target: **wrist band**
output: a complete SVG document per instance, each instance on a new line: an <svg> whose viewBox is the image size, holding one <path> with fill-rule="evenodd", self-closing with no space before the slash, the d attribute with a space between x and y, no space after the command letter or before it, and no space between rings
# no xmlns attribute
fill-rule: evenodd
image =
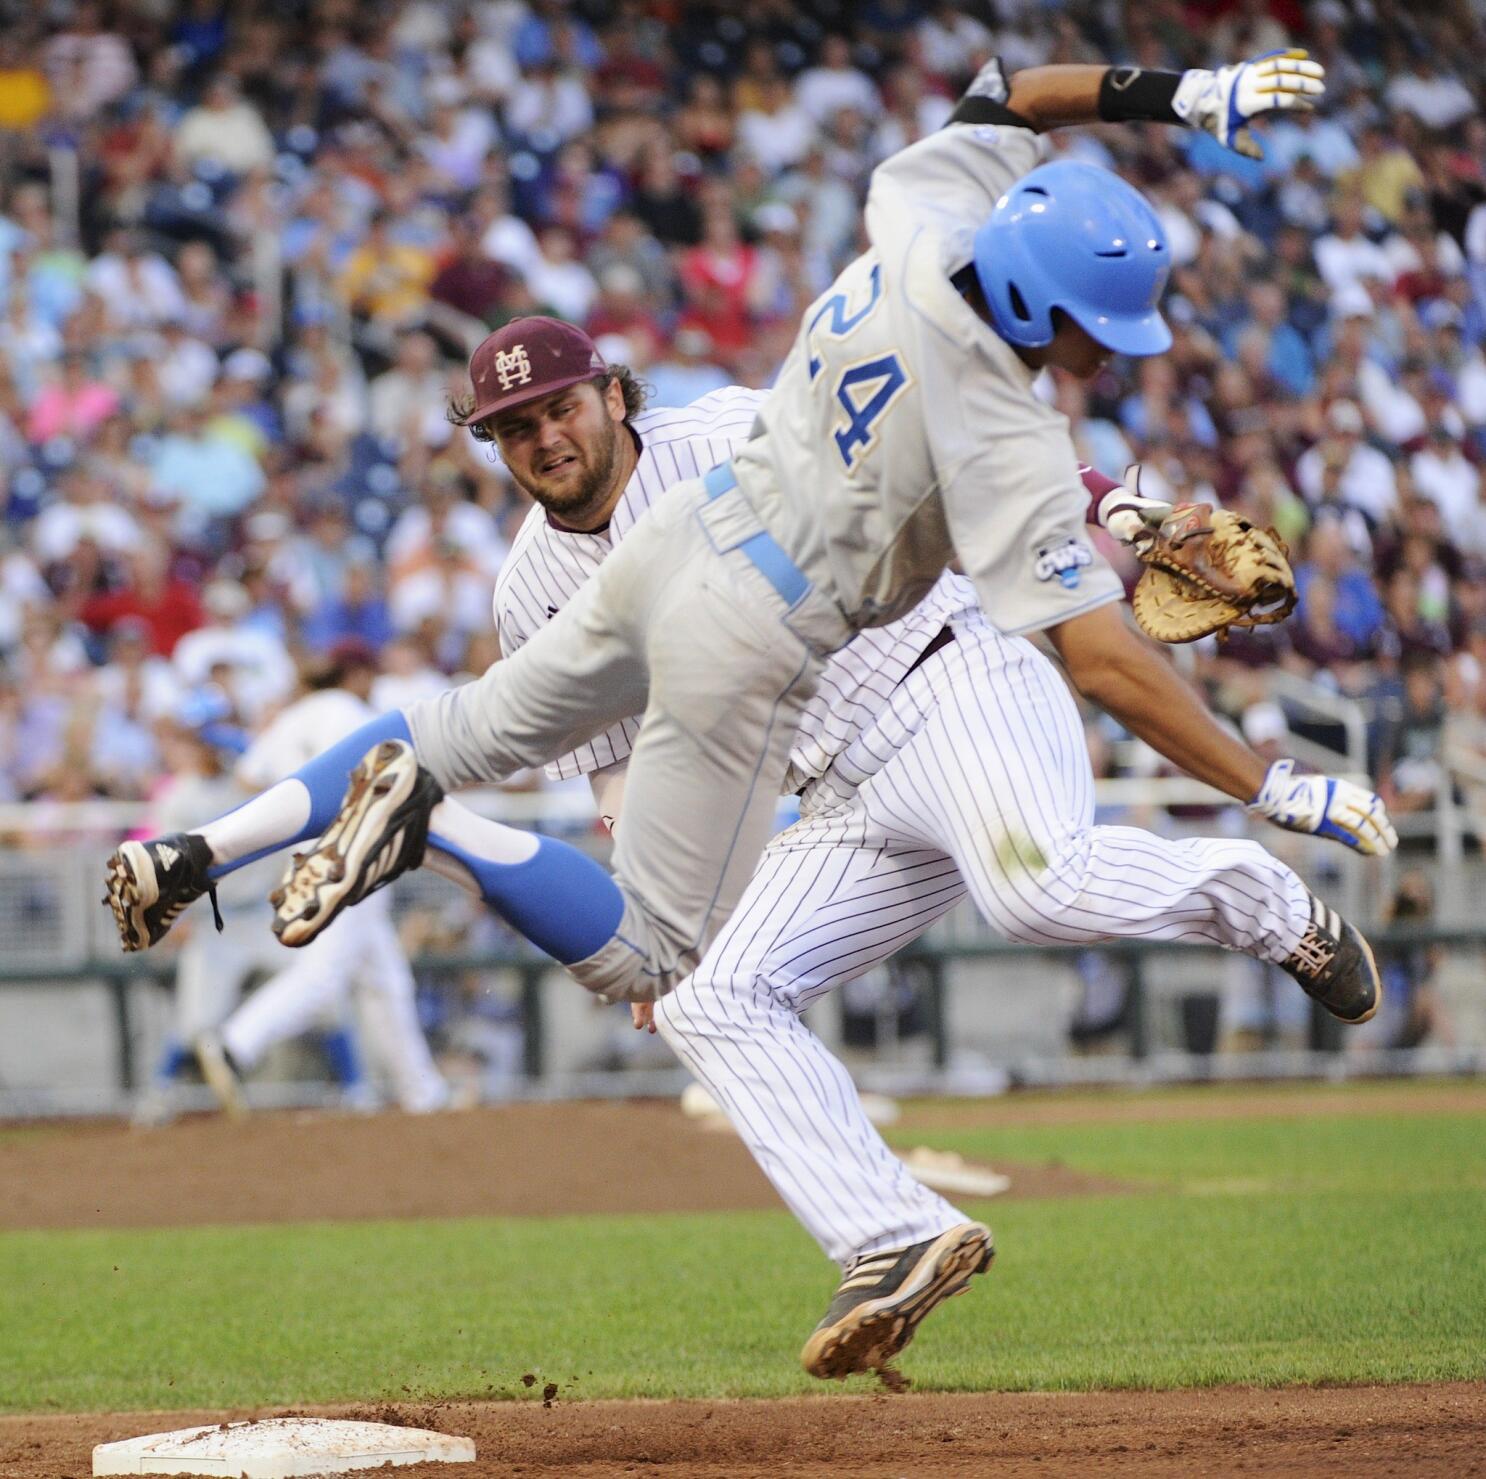
<svg viewBox="0 0 1486 1479"><path fill-rule="evenodd" d="M1097 104L1099 119L1109 122L1149 121L1168 123L1184 122L1174 111L1173 102L1182 74L1162 71L1147 71L1134 66L1109 67L1100 83Z"/></svg>

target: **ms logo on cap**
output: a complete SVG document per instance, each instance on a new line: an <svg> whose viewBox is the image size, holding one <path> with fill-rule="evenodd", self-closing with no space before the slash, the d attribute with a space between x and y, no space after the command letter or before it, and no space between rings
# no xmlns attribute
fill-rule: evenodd
<svg viewBox="0 0 1486 1479"><path fill-rule="evenodd" d="M495 355L493 369L499 379L502 390L507 391L530 382L532 377L532 366L523 344L517 344Z"/></svg>

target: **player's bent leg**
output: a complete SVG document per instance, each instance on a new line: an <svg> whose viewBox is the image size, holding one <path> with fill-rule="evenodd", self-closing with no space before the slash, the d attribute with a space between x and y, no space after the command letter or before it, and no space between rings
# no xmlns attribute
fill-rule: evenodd
<svg viewBox="0 0 1486 1479"><path fill-rule="evenodd" d="M873 968L915 938L964 897L964 884L948 857L926 849L898 849L879 836L864 833L848 807L825 818L806 818L769 847L736 910L710 947L696 972L656 1006L656 1025L678 1056L718 1102L779 1193L829 1258L843 1267L857 1257L918 1242L964 1220L963 1213L913 1178L867 1118L848 1072L799 1016L809 1003Z"/></svg>
<svg viewBox="0 0 1486 1479"><path fill-rule="evenodd" d="M803 1005L881 962L960 900L964 887L948 858L924 849L896 850L874 837L869 845L800 846L771 847L735 912L692 977L656 1005L656 1024L678 1056L719 1103L781 1197L846 1275L801 1356L807 1370L824 1378L881 1367L906 1345L929 1312L989 1265L990 1234L912 1176L867 1119L849 1074L798 1016ZM822 825L824 837L850 825L838 814ZM964 1244L950 1231L976 1229Z"/></svg>
<svg viewBox="0 0 1486 1479"><path fill-rule="evenodd" d="M564 965L592 955L613 937L623 911L623 900L611 877L598 863L565 843L483 818L455 800L446 797L432 812L425 865L485 902L523 936Z"/></svg>
<svg viewBox="0 0 1486 1479"><path fill-rule="evenodd" d="M917 824L959 863L982 915L1006 939L1027 943L1087 944L1109 939L1203 940L1281 965L1312 995L1344 1020L1363 1021L1375 1011L1380 988L1365 940L1313 897L1295 872L1255 842L1235 839L1170 840L1133 828L1092 825L1092 782L1082 728L1066 686L1047 661L1027 644L978 627L962 631L937 668L918 681L933 692L895 763L916 797Z"/></svg>
<svg viewBox="0 0 1486 1479"><path fill-rule="evenodd" d="M122 847L108 862L108 897L125 951L155 945L186 905L209 889L210 880L269 853L318 837L315 862L286 881L280 938L287 944L304 944L350 902L413 863L417 811L431 807L429 786L418 781L416 766L394 761L386 744L409 745L419 764L446 789L478 781L499 780L523 766L540 763L643 707L646 685L644 668L611 615L609 565L643 556L645 541L631 538L554 620L512 659L495 664L481 679L402 712L379 716L273 787L191 834ZM417 797L401 828L385 829L391 811L388 787L398 792L398 805ZM343 815L355 799L355 816Z"/></svg>
<svg viewBox="0 0 1486 1479"><path fill-rule="evenodd" d="M1201 940L1281 966L1312 996L1342 1021L1369 1021L1381 999L1381 981L1367 943L1357 930L1312 894L1294 871L1255 842L1242 839L1167 839L1135 828L1098 826L1070 834L1060 846L1011 878L1006 869L968 863L972 890L988 919L1009 939L1030 943L1088 944L1107 939Z"/></svg>
<svg viewBox="0 0 1486 1479"><path fill-rule="evenodd" d="M780 598L749 563L737 567L706 557L703 545L700 570L649 618L648 653L651 675L649 701L627 771L624 815L613 856L614 878L623 895L624 911L614 936L600 951L568 967L581 984L608 1000L649 1000L664 994L691 970L744 894L772 828L793 738L820 671L821 658L771 611Z"/></svg>

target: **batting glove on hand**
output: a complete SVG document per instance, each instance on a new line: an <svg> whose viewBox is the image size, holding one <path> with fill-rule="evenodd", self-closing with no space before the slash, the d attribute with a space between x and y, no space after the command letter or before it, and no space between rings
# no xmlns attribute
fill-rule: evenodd
<svg viewBox="0 0 1486 1479"><path fill-rule="evenodd" d="M1272 52L1213 72L1194 68L1184 73L1173 98L1172 109L1187 125L1204 129L1224 145L1249 158L1262 159L1262 149L1247 126L1252 119L1270 111L1295 109L1312 110L1324 92L1324 68L1301 49Z"/></svg>
<svg viewBox="0 0 1486 1479"><path fill-rule="evenodd" d="M1132 463L1126 468L1123 483L1113 488L1101 499L1097 512L1098 522L1124 544L1133 546L1160 527L1173 510L1171 502L1146 497L1140 491L1139 482L1142 469L1140 463Z"/></svg>
<svg viewBox="0 0 1486 1479"><path fill-rule="evenodd" d="M1379 796L1346 780L1321 775L1303 776L1293 775L1294 761L1284 758L1272 764L1256 797L1246 808L1251 815L1261 816L1286 830L1329 838L1370 856L1383 856L1393 851L1399 839Z"/></svg>

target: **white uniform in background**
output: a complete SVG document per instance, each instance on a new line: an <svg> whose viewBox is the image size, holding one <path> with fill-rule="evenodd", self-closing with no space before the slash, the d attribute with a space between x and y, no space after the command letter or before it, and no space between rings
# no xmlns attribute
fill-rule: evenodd
<svg viewBox="0 0 1486 1479"><path fill-rule="evenodd" d="M656 1019L672 1048L722 1105L780 1194L829 1255L837 1260L933 1238L966 1217L915 1179L866 1119L850 1077L798 1016L812 1001L881 963L968 895L997 932L1014 941L1086 943L1116 937L1205 940L1279 961L1293 948L1292 899L1304 917L1305 892L1296 874L1252 841L1169 841L1133 828L1093 826L1093 782L1082 725L1064 679L1028 641L996 631L979 608L971 582L946 572L919 605L891 625L865 629L826 662L792 745L786 789L801 792L801 820L771 840L752 881L693 976L656 1004ZM632 423L642 444L639 462L606 530L587 534L560 528L539 508L527 515L496 588L496 617L504 652L519 650L593 574L660 490L727 457L748 435L763 394L731 387L683 409L645 412ZM639 722L628 718L548 767L557 776L589 775L606 819L620 815L619 783ZM1098 582L1092 605L1120 599L1113 579ZM1068 592L1053 561L1045 582ZM1039 602L1038 576L1028 561L1027 578Z"/></svg>
<svg viewBox="0 0 1486 1479"><path fill-rule="evenodd" d="M252 995L221 1029L222 1041L239 1067L250 1070L274 1044L299 1035L346 1002L353 988L359 990L371 1051L386 1071L402 1108L421 1113L445 1107L450 1093L432 1058L417 1017L414 979L391 917L391 894L376 892L290 958L290 963ZM268 788L375 716L370 706L344 689L327 689L308 694L280 713L254 741L235 770L240 784L256 791ZM271 934L265 931L281 967L287 956ZM220 887L242 875L233 872ZM283 863L275 860L275 878Z"/></svg>
<svg viewBox="0 0 1486 1479"><path fill-rule="evenodd" d="M224 876L216 886L224 929L218 935L209 915L198 914L183 922L190 926L177 954L174 998L176 1039L187 1045L202 1033L217 1030L241 1000L245 986L256 973L272 973L283 964L283 951L271 931L272 911L265 899L282 868L274 858L266 858ZM152 811L151 824L158 832L184 831L199 817L229 811L243 800L242 790L229 775L214 777L183 776L176 779Z"/></svg>

